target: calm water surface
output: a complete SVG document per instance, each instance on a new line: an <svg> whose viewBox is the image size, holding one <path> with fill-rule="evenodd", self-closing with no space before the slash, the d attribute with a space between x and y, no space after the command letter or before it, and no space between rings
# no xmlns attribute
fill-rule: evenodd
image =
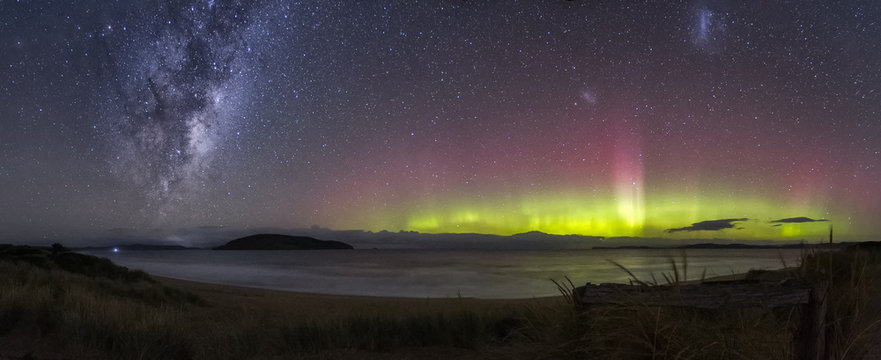
<svg viewBox="0 0 881 360"><path fill-rule="evenodd" d="M671 258L681 267L684 253L687 257L688 279L699 279L705 270L708 277L745 272L751 269L776 269L797 264L801 251L796 249L779 250L759 249L736 250L724 249L692 249L687 251L663 249L625 249L619 250L376 250L248 251L221 251L203 250L169 251L92 252L88 254L106 257L118 264L161 276L212 283L314 293L410 297L433 297L526 298L559 294L550 279L561 280L566 275L578 285L585 283L628 282L629 276L608 260L622 264L643 280L650 280L653 273L658 280L663 279L661 273L672 273Z"/></svg>

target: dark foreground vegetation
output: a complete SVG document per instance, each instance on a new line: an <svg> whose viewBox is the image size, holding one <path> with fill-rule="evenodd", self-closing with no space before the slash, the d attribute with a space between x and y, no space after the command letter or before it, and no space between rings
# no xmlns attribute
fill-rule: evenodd
<svg viewBox="0 0 881 360"><path fill-rule="evenodd" d="M387 358L610 359L782 359L793 358L791 343L800 320L799 308L702 310L634 304L592 308L582 315L570 301L571 283L559 283L563 297L530 300L402 299L311 295L236 288L153 278L143 273L116 266L108 260L69 252L62 247L44 248L0 245L0 351L0 359L106 359ZM867 244L842 251L806 253L800 266L777 272L752 272L747 277L788 277L811 281L827 280L831 286L826 324L833 358L859 358L876 350L871 345L878 343L881 249L877 244ZM663 279L677 279L683 266L674 264Z"/></svg>
<svg viewBox="0 0 881 360"><path fill-rule="evenodd" d="M820 346L803 344L805 334L799 334L802 323L808 316L803 312L812 310L810 306L746 307L722 307L718 309L701 309L673 306L650 306L636 297L623 305L595 306L579 316L584 320L578 347L595 359L790 359L798 358L855 359L876 359L881 350L881 249L881 243L864 243L828 250L818 248L804 250L800 265L777 271L752 271L741 276L737 280L778 283L782 286L792 281L808 285L827 284L825 294L827 301L824 319L819 321L825 329L825 343ZM671 271L649 280L633 278L633 282L646 286L669 286L675 289L682 284L679 279L686 278L687 260L677 263L671 258ZM804 354L805 347L823 350L827 357Z"/></svg>

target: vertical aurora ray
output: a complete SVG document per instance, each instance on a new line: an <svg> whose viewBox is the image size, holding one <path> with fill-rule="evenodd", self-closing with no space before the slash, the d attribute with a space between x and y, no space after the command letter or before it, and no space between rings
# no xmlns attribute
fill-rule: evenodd
<svg viewBox="0 0 881 360"><path fill-rule="evenodd" d="M387 4L342 1L178 2L124 1L102 3L101 12L75 1L43 6L37 2L1 1L0 64L0 239L66 240L69 234L101 238L109 228L172 232L193 227L293 229L315 226L334 229L510 234L535 230L553 234L719 239L823 240L834 222L837 241L861 241L881 238L877 219L881 216L881 41L881 27L873 22L881 13L875 1L856 0L831 7L822 2L615 2L450 2L450 6L410 1ZM745 218L721 229L687 228L697 222Z"/></svg>
<svg viewBox="0 0 881 360"><path fill-rule="evenodd" d="M630 197L624 207L617 189L603 196L580 192L552 193L523 196L520 207L512 209L496 198L484 198L479 204L466 198L402 205L393 210L373 214L363 220L364 228L370 230L404 230L431 233L488 233L504 235L533 231L562 235L573 234L610 237L629 236L684 238L772 239L801 239L820 240L828 231L828 222L801 224L771 224L781 214L817 214L816 209L792 206L783 206L760 196L733 198L726 196L706 196L688 197L681 194L658 192L644 196L642 200ZM733 218L745 215L750 220L739 222L735 228L722 231L670 232L665 230L676 228L711 219ZM642 196L639 192L629 191L627 195Z"/></svg>
<svg viewBox="0 0 881 360"><path fill-rule="evenodd" d="M615 127L615 137L613 167L614 176L613 182L617 212L623 222L631 230L621 236L636 236L641 235L645 220L644 193L644 182L642 158L639 136L626 127L626 123L622 122Z"/></svg>
<svg viewBox="0 0 881 360"><path fill-rule="evenodd" d="M334 228L442 233L486 233L504 235L534 231L560 235L573 234L610 237L629 236L681 238L820 240L827 231L825 223L773 224L771 220L805 215L816 219L829 218L831 214L848 214L843 209L829 209L829 201L822 190L823 178L818 176L816 164L806 163L806 174L794 173L791 178L773 177L740 163L728 170L719 167L719 153L707 151L693 158L680 157L681 149L672 154L654 139L644 137L639 126L613 111L603 115L607 120L575 134L556 134L571 148L585 149L575 157L591 160L574 162L557 152L546 153L547 149L558 149L542 142L540 134L518 133L516 138L535 145L531 148L462 148L462 154L473 154L475 162L485 164L502 154L518 153L520 157L502 166L467 168L460 163L462 158L435 158L429 149L386 153L363 161L390 159L401 169L368 177L345 177L329 192L331 204L348 204L313 219L315 223ZM729 218L748 218L731 228L718 231L667 231L703 221ZM423 174L417 178L407 176L408 171ZM781 184L796 184L791 192Z"/></svg>

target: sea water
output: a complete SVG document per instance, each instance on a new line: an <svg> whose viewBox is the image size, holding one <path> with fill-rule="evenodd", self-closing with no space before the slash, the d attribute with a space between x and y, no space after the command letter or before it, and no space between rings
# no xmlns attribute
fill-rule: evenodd
<svg viewBox="0 0 881 360"><path fill-rule="evenodd" d="M557 288L551 280L562 281L567 277L577 286L585 283L628 282L632 278L614 263L620 264L642 281L655 279L664 284L664 272L672 277L674 261L681 277L696 279L741 273L754 269L768 270L797 265L801 249L676 249L530 250L360 250L259 251L230 251L196 250L93 252L87 253L108 258L117 264L160 276L211 283L312 293L427 298L452 297L503 298L526 298L559 295Z"/></svg>

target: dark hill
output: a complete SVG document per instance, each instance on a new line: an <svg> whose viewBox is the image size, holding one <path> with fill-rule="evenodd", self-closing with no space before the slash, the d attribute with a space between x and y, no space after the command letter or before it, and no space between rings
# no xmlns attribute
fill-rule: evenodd
<svg viewBox="0 0 881 360"><path fill-rule="evenodd" d="M214 248L214 250L308 250L331 249L354 249L351 245L342 242L334 241L326 241L304 236L292 236L276 234L257 234L233 240L224 245Z"/></svg>

